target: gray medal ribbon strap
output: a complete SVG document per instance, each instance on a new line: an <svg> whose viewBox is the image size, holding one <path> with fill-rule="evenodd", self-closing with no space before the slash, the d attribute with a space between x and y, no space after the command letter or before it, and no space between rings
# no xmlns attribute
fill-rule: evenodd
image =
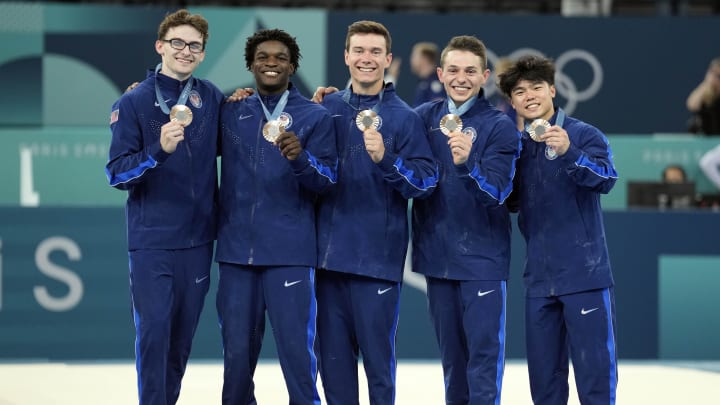
<svg viewBox="0 0 720 405"><path fill-rule="evenodd" d="M257 91L256 94L258 94L258 98L263 109L266 118L268 122L275 120L281 115L284 110L285 106L286 106L289 95L289 90L285 90L277 104L271 114L264 104L261 97Z"/></svg>
<svg viewBox="0 0 720 405"><path fill-rule="evenodd" d="M477 97L473 97L468 100L464 103L461 106L457 107L452 99L448 96L448 109L450 113L460 116L469 110L473 106L477 99Z"/></svg>
<svg viewBox="0 0 720 405"><path fill-rule="evenodd" d="M155 86L156 100L161 109L165 114L169 114L170 110L161 93L157 79L157 75L161 68L162 64L160 63L156 66L155 73ZM181 94L176 104L179 105L185 105L193 86L194 78L190 77Z"/></svg>
<svg viewBox="0 0 720 405"><path fill-rule="evenodd" d="M384 93L385 88L383 86L383 88L378 94L378 98L379 96L378 102L371 108L370 109L377 114L379 114L380 105L381 105ZM350 99L352 92L352 86L350 86L343 96L342 98L345 103L352 106L350 103Z"/></svg>
<svg viewBox="0 0 720 405"><path fill-rule="evenodd" d="M564 111L560 108L559 110L558 108L558 113L556 119L556 125L561 127L563 126L566 115Z"/></svg>

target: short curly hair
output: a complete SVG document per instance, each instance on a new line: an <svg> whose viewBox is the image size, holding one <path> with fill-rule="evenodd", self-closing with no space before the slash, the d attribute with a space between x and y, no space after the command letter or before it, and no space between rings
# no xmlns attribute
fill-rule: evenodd
<svg viewBox="0 0 720 405"><path fill-rule="evenodd" d="M178 26L187 25L191 26L201 33L203 40L203 50L209 37L209 25L207 20L199 14L191 14L187 9L181 9L173 13L168 14L160 24L158 30L158 40L164 40L169 30Z"/></svg>
<svg viewBox="0 0 720 405"><path fill-rule="evenodd" d="M288 49L290 53L290 62L294 69L294 71L297 71L299 67L299 62L302 57L300 50L295 37L280 29L264 29L256 32L247 39L245 49L245 57L247 70L250 70L254 61L255 53L259 44L269 41L278 41L284 44Z"/></svg>

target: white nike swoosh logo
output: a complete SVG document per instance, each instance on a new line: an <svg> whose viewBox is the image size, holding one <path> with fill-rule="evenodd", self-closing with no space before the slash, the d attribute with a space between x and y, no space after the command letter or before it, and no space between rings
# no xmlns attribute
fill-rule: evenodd
<svg viewBox="0 0 720 405"><path fill-rule="evenodd" d="M342 117L342 114L333 114L332 117Z"/></svg>
<svg viewBox="0 0 720 405"><path fill-rule="evenodd" d="M154 104L155 107L159 107L160 105L158 101L155 101ZM166 103L170 101L170 99L168 99L163 101L167 102Z"/></svg>
<svg viewBox="0 0 720 405"><path fill-rule="evenodd" d="M479 290L477 295L480 297L487 295L493 292L494 292L494 288L493 290L485 291Z"/></svg>
<svg viewBox="0 0 720 405"><path fill-rule="evenodd" d="M195 282L197 283L195 284L198 284L204 281L204 280L208 279L209 276L205 276L201 278L196 278Z"/></svg>
<svg viewBox="0 0 720 405"><path fill-rule="evenodd" d="M240 115L238 118L238 120L243 120L253 117L253 115Z"/></svg>
<svg viewBox="0 0 720 405"><path fill-rule="evenodd" d="M585 310L583 307L581 310L581 315L585 315L594 311L598 310L599 308L595 307L597 308L591 308L593 309Z"/></svg>
<svg viewBox="0 0 720 405"><path fill-rule="evenodd" d="M391 290L392 288L393 287L388 287L390 288L382 289L379 288L377 292L378 295L381 295Z"/></svg>
<svg viewBox="0 0 720 405"><path fill-rule="evenodd" d="M291 282L287 282L289 281L285 280L284 285L284 287L289 287L297 284L301 282L303 280L298 280Z"/></svg>

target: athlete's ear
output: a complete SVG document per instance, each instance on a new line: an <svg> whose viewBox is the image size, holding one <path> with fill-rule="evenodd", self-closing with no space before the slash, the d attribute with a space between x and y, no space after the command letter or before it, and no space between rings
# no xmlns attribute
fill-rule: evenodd
<svg viewBox="0 0 720 405"><path fill-rule="evenodd" d="M163 46L164 44L164 42L159 40L156 40L155 45L155 49L158 54L162 56L163 56L164 52Z"/></svg>

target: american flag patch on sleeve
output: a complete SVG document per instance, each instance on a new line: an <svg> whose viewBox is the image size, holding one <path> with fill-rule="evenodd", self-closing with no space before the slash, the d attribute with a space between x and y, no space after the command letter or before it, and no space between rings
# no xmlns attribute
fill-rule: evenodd
<svg viewBox="0 0 720 405"><path fill-rule="evenodd" d="M118 121L119 117L119 109L117 109L112 111L110 117L110 122L108 123L112 124Z"/></svg>

